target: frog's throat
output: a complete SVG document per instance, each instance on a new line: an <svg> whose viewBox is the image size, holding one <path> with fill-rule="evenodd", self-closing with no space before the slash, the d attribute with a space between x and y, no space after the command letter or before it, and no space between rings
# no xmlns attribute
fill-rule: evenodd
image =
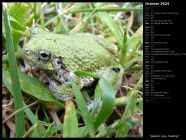
<svg viewBox="0 0 186 140"><path fill-rule="evenodd" d="M50 62L48 62L47 65L47 69L50 70L54 70L54 68Z"/></svg>

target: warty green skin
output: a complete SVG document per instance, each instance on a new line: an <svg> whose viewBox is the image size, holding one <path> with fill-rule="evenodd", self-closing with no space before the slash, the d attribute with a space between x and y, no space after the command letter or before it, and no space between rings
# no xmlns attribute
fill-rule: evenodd
<svg viewBox="0 0 186 140"><path fill-rule="evenodd" d="M74 80L81 88L91 84L94 80L91 78L82 78L75 75L74 72L77 70L92 72L102 76L111 81L116 90L121 83L122 77L124 71L122 67L112 54L106 48L111 48L115 49L113 44L107 41L89 33L77 33L69 35L56 34L44 31L40 28L36 28L32 30L31 40L23 47L23 58L29 65L34 66L43 71L47 76L49 72L51 75L46 77L49 83L49 88L53 95L58 99L64 101L72 97L72 91L71 84L70 80ZM40 50L47 50L52 55L48 61L43 61L39 59L38 54ZM57 69L51 64L56 57L62 59L63 65L61 69ZM119 68L119 73L112 70L113 66ZM56 78L56 74L57 77L62 76L63 80ZM67 75L67 78L63 77L63 75ZM54 81L59 81L63 81L60 83Z"/></svg>

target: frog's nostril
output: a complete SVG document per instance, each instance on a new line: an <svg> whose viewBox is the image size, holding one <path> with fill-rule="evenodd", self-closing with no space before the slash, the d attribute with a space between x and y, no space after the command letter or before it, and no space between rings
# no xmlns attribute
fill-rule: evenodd
<svg viewBox="0 0 186 140"><path fill-rule="evenodd" d="M59 69L62 68L63 64L63 62L61 58L55 58L52 63L52 64L55 69Z"/></svg>

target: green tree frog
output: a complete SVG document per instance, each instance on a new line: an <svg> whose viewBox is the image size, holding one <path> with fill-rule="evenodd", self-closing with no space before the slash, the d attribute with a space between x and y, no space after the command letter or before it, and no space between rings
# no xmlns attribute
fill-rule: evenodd
<svg viewBox="0 0 186 140"><path fill-rule="evenodd" d="M59 100L63 101L67 101L73 97L71 82L72 79L78 84L81 89L85 87L90 87L96 80L93 78L78 77L75 73L77 70L90 72L101 76L110 81L116 91L121 84L124 71L123 67L119 63L115 56L113 54L118 48L113 44L104 39L100 38L95 35L88 33L77 33L66 35L61 34L57 34L50 32L45 31L38 27L31 30L31 39L24 45L22 54L24 61L30 65L35 67L42 71L40 78L41 81L47 84L52 95Z"/></svg>

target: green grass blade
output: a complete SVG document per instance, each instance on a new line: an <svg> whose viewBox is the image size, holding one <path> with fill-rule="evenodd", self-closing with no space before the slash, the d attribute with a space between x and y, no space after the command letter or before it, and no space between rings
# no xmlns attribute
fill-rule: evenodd
<svg viewBox="0 0 186 140"><path fill-rule="evenodd" d="M15 35L20 35L30 37L27 33L20 30L19 30L12 28L12 33ZM17 53L17 50L16 51Z"/></svg>
<svg viewBox="0 0 186 140"><path fill-rule="evenodd" d="M44 18L42 6L42 4L41 2L39 6L40 16L40 23L43 30L44 28Z"/></svg>
<svg viewBox="0 0 186 140"><path fill-rule="evenodd" d="M102 22L107 26L108 26L108 27L116 38L120 46L122 46L123 41L121 40L123 40L122 35L123 37L123 34L120 29L119 26L113 19L110 15L105 12L99 12L98 15ZM99 4L95 4L95 5L97 8L97 9L99 8Z"/></svg>
<svg viewBox="0 0 186 140"><path fill-rule="evenodd" d="M87 105L79 88L75 82L73 80L72 83L73 93L76 99L78 106L79 110L80 109L82 117L84 122L87 127L88 130L90 134L94 134L93 133L95 129L93 121L89 112L88 111Z"/></svg>
<svg viewBox="0 0 186 140"><path fill-rule="evenodd" d="M33 113L29 108L25 108L24 110L29 119L33 125L36 124L37 119L35 115ZM42 134L44 134L46 130L44 126L39 122L41 121L38 121L38 124L40 128ZM24 105L26 105L25 102Z"/></svg>
<svg viewBox="0 0 186 140"><path fill-rule="evenodd" d="M80 133L81 136L79 137L86 137L87 131L87 127L85 126L81 126L83 127L79 127Z"/></svg>
<svg viewBox="0 0 186 140"><path fill-rule="evenodd" d="M57 105L63 108L64 108L64 104L53 97L47 87L42 84L39 80L34 77L31 77L20 71L18 71L20 84L21 86L22 91L26 92L27 93L32 96L41 101L52 103ZM5 81L6 82L10 77L10 73L7 71L3 69L3 70L5 76L3 77Z"/></svg>
<svg viewBox="0 0 186 140"><path fill-rule="evenodd" d="M56 100L51 94L49 90L48 90L46 86L45 86L40 82L39 82L37 78L33 77L31 77L20 71L19 70L20 80L21 86L23 91L33 96L42 101L52 101Z"/></svg>
<svg viewBox="0 0 186 140"><path fill-rule="evenodd" d="M95 90L94 95L93 107L91 112L91 116L94 118L95 115L97 115L97 112L100 106L101 102L102 90L101 92L100 86L97 85Z"/></svg>
<svg viewBox="0 0 186 140"><path fill-rule="evenodd" d="M41 137L42 135L41 128L40 130L39 123L38 115L38 111L37 109L36 116L36 128L35 126L34 130L32 134L32 137Z"/></svg>
<svg viewBox="0 0 186 140"><path fill-rule="evenodd" d="M99 111L97 118L96 116L95 124L96 128L100 126L103 122L105 122L112 113L113 111L114 105L115 93L110 82L104 79L100 79L99 84L100 87L102 91L102 106L100 112Z"/></svg>
<svg viewBox="0 0 186 140"><path fill-rule="evenodd" d="M116 137L121 137L122 138L127 136L128 134L129 129L129 125L126 123L125 123L117 130Z"/></svg>
<svg viewBox="0 0 186 140"><path fill-rule="evenodd" d="M26 26L25 26L20 23L19 24L19 20L18 22L14 17L10 16L10 20L11 22L15 22L20 28L20 30L24 30L22 31L26 30Z"/></svg>
<svg viewBox="0 0 186 140"><path fill-rule="evenodd" d="M51 131L52 126L52 122L51 125L50 123L46 131L45 136L46 138L48 136L50 131Z"/></svg>
<svg viewBox="0 0 186 140"><path fill-rule="evenodd" d="M142 99L138 101L137 110L141 113L143 114L143 100Z"/></svg>
<svg viewBox="0 0 186 140"><path fill-rule="evenodd" d="M82 77L80 76L85 77L91 77L96 78L100 78L102 77L98 75L90 72L84 71L76 71L75 73L76 75Z"/></svg>
<svg viewBox="0 0 186 140"><path fill-rule="evenodd" d="M35 125L32 125L28 130L23 137L23 138L27 138L32 131L37 127L36 123Z"/></svg>
<svg viewBox="0 0 186 140"><path fill-rule="evenodd" d="M111 114L113 110L114 105L115 93L112 87L111 83L104 79L100 79L99 85L100 85L99 89L97 86L96 91L97 92L101 93L100 92L100 88L101 89L102 95L102 103L103 103L100 111L96 118L95 123L96 129L100 125L105 121L106 121ZM101 78L101 77L95 74L93 74L88 72L80 71L76 71L76 74L79 76L88 77ZM95 95L94 105L93 103L94 106L92 111L91 114L92 115L94 116L95 112L97 109L98 108L97 103L100 103L100 96L96 93L95 92L96 97ZM109 105L109 109L108 107Z"/></svg>
<svg viewBox="0 0 186 140"><path fill-rule="evenodd" d="M137 91L138 89L139 88L140 88L143 82L143 74L140 79L134 87L135 88L131 88L133 89L128 92L130 93L127 93L127 96L131 96L132 93Z"/></svg>
<svg viewBox="0 0 186 140"><path fill-rule="evenodd" d="M9 58L9 64L11 76L12 82L13 95L14 101L14 105L15 111L23 107L23 102L21 90L20 86L19 79L17 71L17 65L14 50L12 35L10 27L10 25L8 13L8 9L6 7L3 14L4 18L4 22L6 35L7 49L8 54ZM25 131L24 111L21 111L15 115L16 131L16 136L18 137L22 137L24 135Z"/></svg>
<svg viewBox="0 0 186 140"><path fill-rule="evenodd" d="M56 133L58 132L56 131L60 131L63 130L63 124L58 124L60 125L53 126L50 130L46 132L46 136L50 137L54 135Z"/></svg>
<svg viewBox="0 0 186 140"><path fill-rule="evenodd" d="M134 92L134 94L130 94L132 95L128 97L129 101L128 99L128 103L125 109L125 111L120 120L119 121L119 125L118 123L119 128L118 128L116 133L116 137L126 137L128 135L129 129L129 128L131 124L129 117L133 115L135 113L136 109L137 96Z"/></svg>
<svg viewBox="0 0 186 140"><path fill-rule="evenodd" d="M8 71L7 72L3 66L3 82L13 97L12 86L9 80L8 80L10 77L10 73ZM30 109L31 108L24 108L25 113L30 121L33 125L36 124L36 118L34 114ZM44 134L46 130L45 129L41 123L39 123L40 127L41 130L43 134ZM23 106L27 106L26 105L23 100Z"/></svg>
<svg viewBox="0 0 186 140"><path fill-rule="evenodd" d="M127 47L128 45L127 49L128 47L127 56L125 62L126 63L133 57L134 57L136 53L137 53L139 48L141 45L142 41L143 42L142 38L143 40L143 36L135 36L131 37L127 42Z"/></svg>
<svg viewBox="0 0 186 140"><path fill-rule="evenodd" d="M45 27L52 23L53 22L58 18L61 16L62 16L66 13L62 13L61 15L58 15L51 18L47 21L46 21L44 25Z"/></svg>
<svg viewBox="0 0 186 140"><path fill-rule="evenodd" d="M36 16L37 12L36 14L37 10L37 6L35 1L34 4L34 10L33 8L34 12L34 18L36 22L37 14Z"/></svg>
<svg viewBox="0 0 186 140"><path fill-rule="evenodd" d="M137 95L136 94L132 94L132 95L133 96L129 97L129 101L125 109L125 111L122 117L123 120L124 118L124 120L128 118L126 117L130 117L128 116L133 115L134 111L135 111L137 99Z"/></svg>
<svg viewBox="0 0 186 140"><path fill-rule="evenodd" d="M120 120L119 119L117 123L116 121L116 127L114 128L117 128L116 135L116 137L126 137L128 134L131 123L131 119L128 118L133 115L135 113L136 109L136 104L138 100L137 101L138 97L137 99L137 94L134 93L135 91L131 93L129 91L128 95L129 94L126 98L127 98L127 104L125 108L125 111L122 116ZM123 98L122 96L121 98ZM114 126L113 124L112 126Z"/></svg>
<svg viewBox="0 0 186 140"><path fill-rule="evenodd" d="M126 26L125 30L123 42L123 44L120 50L120 59L119 57L120 61L120 64L124 67L126 63L126 59L128 48L127 43L127 39L128 29Z"/></svg>
<svg viewBox="0 0 186 140"><path fill-rule="evenodd" d="M53 103L62 107L63 109L64 107L64 105L52 96L50 92L47 87L40 82L37 78L28 76L24 73L20 71L19 70L19 75L20 79L21 87L23 91L42 101L49 102Z"/></svg>
<svg viewBox="0 0 186 140"><path fill-rule="evenodd" d="M75 107L72 101L71 100L67 102L66 103L65 114L64 118L64 122L63 126L64 124L63 131L63 137L80 137L80 131L79 133L78 123L76 111Z"/></svg>
<svg viewBox="0 0 186 140"><path fill-rule="evenodd" d="M138 88L142 85L143 81L143 75L137 83L132 90L127 93L128 103L125 109L125 111L122 117L123 120L127 119L127 117L133 114L136 108L137 98L138 100L137 95L136 93Z"/></svg>
<svg viewBox="0 0 186 140"><path fill-rule="evenodd" d="M130 7L132 8L104 8L96 9L96 12L123 12L138 11L143 11L143 8L139 8L135 7L136 8ZM77 10L73 10L66 13L69 14L74 14L78 13L91 12L94 10L92 9L75 9Z"/></svg>
<svg viewBox="0 0 186 140"><path fill-rule="evenodd" d="M5 127L3 125L2 130L2 138L7 138L6 131Z"/></svg>
<svg viewBox="0 0 186 140"><path fill-rule="evenodd" d="M25 18L27 17L29 9L27 8L29 8L26 4L22 3L12 3L11 7L10 5L8 5L9 7L9 12L10 10L9 15L11 16L10 18L11 28L13 28L17 30L24 31L26 29L25 22ZM17 45L19 44L20 38L23 36L20 34L12 34L13 38L13 41L14 45L16 51L17 49ZM15 19L13 22L11 19L11 17ZM14 21L16 20L17 22Z"/></svg>
<svg viewBox="0 0 186 140"><path fill-rule="evenodd" d="M69 29L67 24L66 21L65 21L63 16L59 16L58 19L59 20L57 25L56 26L53 31L55 33L60 33L65 34L69 33ZM62 3L56 3L55 4L56 11L61 11L60 4L61 4L62 7ZM58 12L58 16L60 14L62 14Z"/></svg>
<svg viewBox="0 0 186 140"><path fill-rule="evenodd" d="M104 13L98 13L98 15L101 19L104 24L108 26L111 31L116 38L120 46L122 46L122 33L118 25L112 18L113 17L111 17L106 13L102 12Z"/></svg>

